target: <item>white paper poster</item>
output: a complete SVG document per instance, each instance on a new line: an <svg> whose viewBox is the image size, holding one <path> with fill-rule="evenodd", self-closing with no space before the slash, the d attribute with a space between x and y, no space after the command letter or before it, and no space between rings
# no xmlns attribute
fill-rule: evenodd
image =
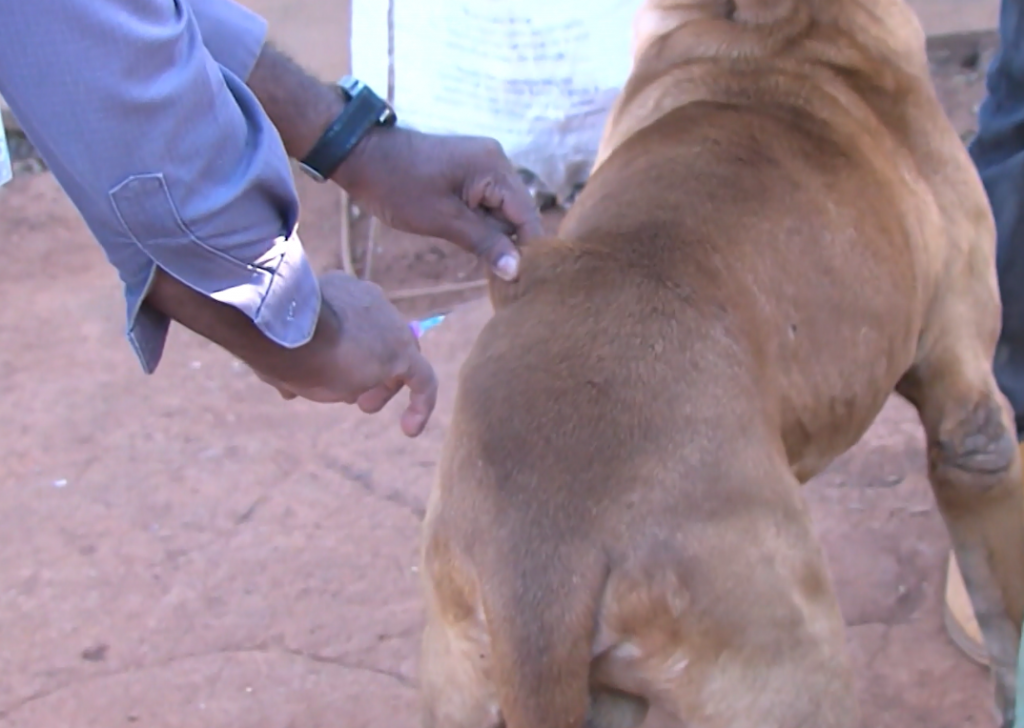
<svg viewBox="0 0 1024 728"><path fill-rule="evenodd" d="M400 124L428 132L482 135L497 138L515 163L537 175L561 200L585 178L593 161L608 110L629 73L632 20L641 0L519 0L514 4L504 0L393 0L394 102ZM383 95L388 87L389 0L353 0L353 73Z"/></svg>

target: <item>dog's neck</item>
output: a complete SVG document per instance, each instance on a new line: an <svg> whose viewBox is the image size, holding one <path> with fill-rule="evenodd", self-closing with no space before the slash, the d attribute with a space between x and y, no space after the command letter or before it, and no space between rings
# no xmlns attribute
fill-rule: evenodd
<svg viewBox="0 0 1024 728"><path fill-rule="evenodd" d="M647 0L634 17L633 34L633 57L638 59L652 43L695 22L717 19L748 25L752 24L771 25L788 23L797 32L812 15L811 0L804 2L800 0Z"/></svg>
<svg viewBox="0 0 1024 728"><path fill-rule="evenodd" d="M698 55L740 56L769 54L802 36L813 35L815 28L833 27L846 37L863 41L863 45L885 50L891 61L904 64L911 60L923 45L924 35L916 16L905 0L646 0L634 16L632 48L634 64L639 63L650 47L672 35L686 35ZM702 35L708 38L707 45L700 51Z"/></svg>
<svg viewBox="0 0 1024 728"><path fill-rule="evenodd" d="M928 85L928 69L924 33L916 16L904 0L646 0L634 17L634 58L632 72L609 117L592 173L598 168L619 143L641 125L650 123L664 106L664 112L686 101L739 102L763 91L765 102L806 106L813 103L805 98L783 99L778 85L769 79L785 76L818 77L810 86L821 90L816 103L845 106L850 114L861 116L866 124L878 121L896 134L905 135L910 125L904 102L910 94L919 97L935 94ZM761 73L764 83L751 85L751 73Z"/></svg>

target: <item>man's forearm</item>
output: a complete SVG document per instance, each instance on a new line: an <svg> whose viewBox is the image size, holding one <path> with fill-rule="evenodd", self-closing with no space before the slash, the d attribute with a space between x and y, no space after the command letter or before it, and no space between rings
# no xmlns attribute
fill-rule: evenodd
<svg viewBox="0 0 1024 728"><path fill-rule="evenodd" d="M6 5L0 28L0 92L119 272L126 296L127 332L146 372L154 371L162 354L167 320L146 310L144 301L154 264L195 290L238 308L271 340L286 348L306 343L314 330L319 304L317 280L294 233L299 207L286 152L263 106L244 82L265 42L265 23L242 7L224 0L196 0L205 12L205 36L191 12L191 3L162 0L88 0L36 0ZM228 66L218 65L205 43L209 42Z"/></svg>
<svg viewBox="0 0 1024 728"><path fill-rule="evenodd" d="M195 291L158 268L146 299L148 304L197 334L217 344L259 372L283 381L315 382L325 377L329 354L340 338L341 323L329 306L322 304L314 335L309 342L296 348L286 348L271 341L253 322L250 318L236 308Z"/></svg>
<svg viewBox="0 0 1024 728"><path fill-rule="evenodd" d="M263 48L247 81L247 85L260 102L270 119L278 130L288 154L295 159L303 159L326 129L335 119L344 107L344 102L337 89L318 80L268 42Z"/></svg>

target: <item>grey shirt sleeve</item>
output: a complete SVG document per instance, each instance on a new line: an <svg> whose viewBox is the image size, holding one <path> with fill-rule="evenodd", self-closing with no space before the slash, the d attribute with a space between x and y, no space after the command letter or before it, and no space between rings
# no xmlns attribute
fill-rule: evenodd
<svg viewBox="0 0 1024 728"><path fill-rule="evenodd" d="M157 368L170 321L143 302L157 265L195 290L241 309L271 340L290 348L310 340L319 314L320 294L317 281L296 234L298 202L286 153L277 131L244 82L262 47L267 27L262 19L229 0L35 0L5 4L0 24L0 93L120 274L127 302L128 337L147 373Z"/></svg>

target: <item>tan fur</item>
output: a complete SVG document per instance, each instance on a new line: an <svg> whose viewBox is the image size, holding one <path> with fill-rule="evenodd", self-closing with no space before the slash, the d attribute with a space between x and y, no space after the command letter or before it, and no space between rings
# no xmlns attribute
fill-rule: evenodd
<svg viewBox="0 0 1024 728"><path fill-rule="evenodd" d="M649 0L636 19L634 70L608 122L595 172L555 237L527 248L518 284L491 284L495 311L461 370L453 417L425 522L423 568L428 616L421 663L426 728L563 728L636 726L650 705L682 726L701 728L854 728L859 725L836 600L798 488L860 439L894 389L918 407L926 433L931 478L993 659L997 702L1005 722L1012 719L1015 657L1024 605L1024 500L1012 421L990 371L1000 314L994 267L994 227L982 186L930 83L921 27L901 0Z"/></svg>

